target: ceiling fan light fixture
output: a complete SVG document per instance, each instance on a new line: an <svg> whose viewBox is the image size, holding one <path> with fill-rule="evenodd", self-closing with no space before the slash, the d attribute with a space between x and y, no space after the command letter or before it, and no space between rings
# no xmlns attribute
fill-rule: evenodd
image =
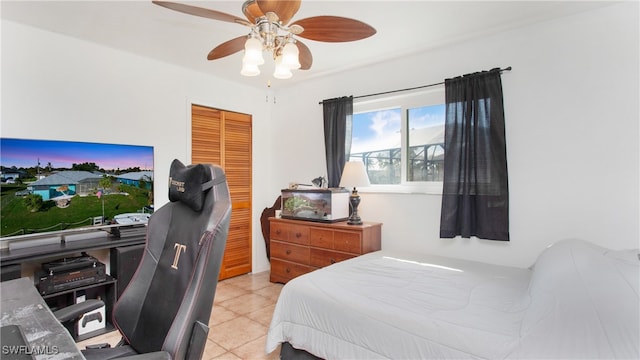
<svg viewBox="0 0 640 360"><path fill-rule="evenodd" d="M243 64L255 65L255 66L264 64L263 51L262 42L254 36L251 36L246 40L244 48L245 48L243 60Z"/></svg>
<svg viewBox="0 0 640 360"><path fill-rule="evenodd" d="M283 58L282 56L278 56L275 60L275 70L273 76L277 79L288 79L292 77L293 75L290 68L286 66L283 62Z"/></svg>
<svg viewBox="0 0 640 360"><path fill-rule="evenodd" d="M293 42L291 39L282 49L282 65L287 67L290 69L298 69L302 66L299 61L299 51L297 46Z"/></svg>
<svg viewBox="0 0 640 360"><path fill-rule="evenodd" d="M298 11L302 0L245 0L242 6L242 11L247 20L220 11L164 0L152 3L182 13L251 27L248 37L240 36L219 44L207 54L207 60L216 60L244 50L243 63L241 74L247 76L256 76L260 74L259 66L265 63L263 52L269 53L274 60L280 58L273 75L279 79L287 79L292 77L291 69L309 70L314 59L308 47L294 36L310 40L326 42L345 42L361 40L373 35L377 32L373 27L358 20L337 16L314 16L290 22Z"/></svg>
<svg viewBox="0 0 640 360"><path fill-rule="evenodd" d="M243 66L241 70L241 75L250 77L259 75L260 73L260 69L259 71L258 65L245 62L243 62Z"/></svg>

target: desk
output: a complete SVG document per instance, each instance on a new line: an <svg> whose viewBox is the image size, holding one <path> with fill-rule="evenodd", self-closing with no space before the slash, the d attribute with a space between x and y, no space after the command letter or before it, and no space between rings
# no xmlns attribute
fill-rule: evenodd
<svg viewBox="0 0 640 360"><path fill-rule="evenodd" d="M60 324L37 291L31 280L25 277L0 283L0 296L1 300L0 313L0 326L11 325L20 325L28 343L28 348L37 360L49 360L84 359L75 342L64 326ZM1 354L5 355L6 345L3 341Z"/></svg>
<svg viewBox="0 0 640 360"><path fill-rule="evenodd" d="M11 251L8 248L0 249L0 261L3 266L17 264L21 264L24 262L31 262L66 256L72 254L94 250L107 249L135 245L144 244L146 240L146 227L137 227L133 236L117 238L110 236L106 238L84 240L80 240L71 242L59 242L55 244L44 245L19 249Z"/></svg>

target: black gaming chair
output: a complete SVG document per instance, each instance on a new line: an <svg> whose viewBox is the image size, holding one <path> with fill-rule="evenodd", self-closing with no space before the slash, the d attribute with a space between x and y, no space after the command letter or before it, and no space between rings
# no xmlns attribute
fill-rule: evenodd
<svg viewBox="0 0 640 360"><path fill-rule="evenodd" d="M141 354L131 359L200 359L203 353L208 331L208 325L227 237L231 210L230 196L224 172L218 165L197 165L185 166L177 159L171 165L169 183L169 203L157 210L149 219L144 254L132 279L113 308L113 322L122 335L122 340L118 346L105 348L88 348L82 351L86 359L112 359Z"/></svg>

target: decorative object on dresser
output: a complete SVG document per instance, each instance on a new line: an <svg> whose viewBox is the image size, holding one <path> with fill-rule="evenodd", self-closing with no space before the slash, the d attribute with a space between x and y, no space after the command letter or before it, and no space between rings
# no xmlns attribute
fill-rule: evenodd
<svg viewBox="0 0 640 360"><path fill-rule="evenodd" d="M358 214L357 209L360 202L360 197L357 191L356 187L370 186L370 182L363 162L359 161L350 161L345 163L344 169L341 178L340 187L353 188L350 198L350 203L351 211L348 224L353 225L357 225L362 224L362 220Z"/></svg>
<svg viewBox="0 0 640 360"><path fill-rule="evenodd" d="M261 228L266 247L266 254L268 259L270 259L270 246L269 242L270 228L269 218L276 216L276 211L281 209L281 196L278 196L274 203L272 207L264 209L262 213L260 218Z"/></svg>
<svg viewBox="0 0 640 360"><path fill-rule="evenodd" d="M271 281L285 283L296 277L328 265L381 249L381 223L365 222L360 225L349 225L345 222L329 223L321 223L288 219L270 218L270 227Z"/></svg>
<svg viewBox="0 0 640 360"><path fill-rule="evenodd" d="M284 218L305 220L323 222L336 222L346 220L349 216L349 192L342 188L333 188L297 189L282 189L282 209L281 216Z"/></svg>

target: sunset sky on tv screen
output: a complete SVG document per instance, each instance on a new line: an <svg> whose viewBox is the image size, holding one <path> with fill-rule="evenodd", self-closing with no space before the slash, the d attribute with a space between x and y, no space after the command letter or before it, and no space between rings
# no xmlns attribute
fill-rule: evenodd
<svg viewBox="0 0 640 360"><path fill-rule="evenodd" d="M153 171L153 147L147 146L111 144L63 141L19 139L1 138L0 143L0 165L5 167L30 168L37 166L39 161L40 167L45 167L51 164L52 168L71 168L72 164L93 163L105 170L125 169L138 167L142 170Z"/></svg>

